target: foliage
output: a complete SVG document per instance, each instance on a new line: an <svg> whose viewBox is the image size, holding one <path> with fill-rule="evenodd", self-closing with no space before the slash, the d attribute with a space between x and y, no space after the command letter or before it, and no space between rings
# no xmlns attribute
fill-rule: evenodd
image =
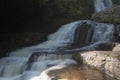
<svg viewBox="0 0 120 80"><path fill-rule="evenodd" d="M116 5L120 5L120 0L113 0L113 3Z"/></svg>
<svg viewBox="0 0 120 80"><path fill-rule="evenodd" d="M3 8L1 12L4 19L4 26L11 26L13 26L9 28L11 32L11 30L16 29L16 31L20 31L33 30L33 29L42 31L44 27L46 29L45 25L46 26L49 27L50 25L51 29L55 26L51 24L53 24L54 23L57 28L56 24L57 25L61 25L66 22L77 20L84 19L90 19L91 15L93 12L93 0L11 0L13 1L7 0L2 0L2 8ZM4 27L5 28L4 30L0 30L2 31L6 30L6 28ZM65 22L62 21L66 20L65 21ZM59 23L59 24L57 24L55 23ZM45 24L47 23L48 25ZM59 22L57 21L61 21ZM40 26L42 27L39 27Z"/></svg>
<svg viewBox="0 0 120 80"><path fill-rule="evenodd" d="M92 0L87 1L87 0L82 1L84 0L42 0L42 3L38 0L39 4L35 5L39 8L41 8L38 10L42 10L42 14L40 14L44 16L43 17L42 19L44 20L48 20L48 18L59 18L57 19L62 18L66 18L64 19L68 18L71 19L69 18L75 19L79 19L90 18L90 15L92 15L87 13L92 13ZM86 16L84 15L87 14Z"/></svg>

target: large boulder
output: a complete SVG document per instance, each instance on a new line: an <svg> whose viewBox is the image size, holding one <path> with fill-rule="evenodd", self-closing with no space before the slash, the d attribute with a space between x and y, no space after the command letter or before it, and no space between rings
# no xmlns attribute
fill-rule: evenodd
<svg viewBox="0 0 120 80"><path fill-rule="evenodd" d="M117 44L113 49L113 51L119 51L120 51L120 44ZM120 52L119 52L119 53L120 53Z"/></svg>
<svg viewBox="0 0 120 80"><path fill-rule="evenodd" d="M92 19L99 22L106 22L111 23L120 24L120 6L116 6L118 7L113 7L107 10L97 13L95 13L92 15Z"/></svg>
<svg viewBox="0 0 120 80"><path fill-rule="evenodd" d="M75 55L74 58L80 59L78 60L83 60L83 64L84 63L90 66L102 71L110 76L119 80L120 80L120 52L105 51L90 51L86 52L83 52L77 55L77 58Z"/></svg>

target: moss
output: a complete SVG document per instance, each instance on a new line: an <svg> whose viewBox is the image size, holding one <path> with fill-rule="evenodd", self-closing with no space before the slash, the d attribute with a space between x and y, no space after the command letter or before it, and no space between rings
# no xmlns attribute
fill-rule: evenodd
<svg viewBox="0 0 120 80"><path fill-rule="evenodd" d="M92 18L93 20L101 22L109 22L109 23L113 22L113 15L111 14L107 14L97 13L93 15Z"/></svg>
<svg viewBox="0 0 120 80"><path fill-rule="evenodd" d="M118 15L116 15L112 18L114 19L114 23L119 24L120 24L120 16Z"/></svg>
<svg viewBox="0 0 120 80"><path fill-rule="evenodd" d="M107 14L109 15L105 15L101 16L101 21L106 22L112 22L113 18L111 14Z"/></svg>
<svg viewBox="0 0 120 80"><path fill-rule="evenodd" d="M72 59L73 59L79 63L77 64L81 64L79 65L83 64L83 59L79 53L74 54L72 55Z"/></svg>

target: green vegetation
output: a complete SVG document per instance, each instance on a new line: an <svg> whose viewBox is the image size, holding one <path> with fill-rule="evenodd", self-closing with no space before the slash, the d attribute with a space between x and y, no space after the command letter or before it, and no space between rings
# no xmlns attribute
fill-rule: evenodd
<svg viewBox="0 0 120 80"><path fill-rule="evenodd" d="M35 11L34 14L38 14L36 15L40 17L41 18L42 16L42 20L45 20L46 21L52 18L56 19L57 18L59 19L60 18L64 19L63 18L67 19L65 18L71 19L69 18L74 19L81 19L88 18L86 19L90 18L90 16L93 10L93 0L83 0L85 1L81 0L26 0L26 5L25 3L24 5L23 2L25 2L24 0L21 1L22 0L20 0L18 1L16 2L18 2L17 5L19 2L19 1L22 2L17 7L21 9L22 6L22 10L26 10L24 11L28 10L26 11L31 12Z"/></svg>
<svg viewBox="0 0 120 80"><path fill-rule="evenodd" d="M112 0L115 6L116 5L120 5L120 0Z"/></svg>
<svg viewBox="0 0 120 80"><path fill-rule="evenodd" d="M99 22L109 22L109 23L113 22L113 15L111 14L98 13L96 13L92 15L92 19Z"/></svg>

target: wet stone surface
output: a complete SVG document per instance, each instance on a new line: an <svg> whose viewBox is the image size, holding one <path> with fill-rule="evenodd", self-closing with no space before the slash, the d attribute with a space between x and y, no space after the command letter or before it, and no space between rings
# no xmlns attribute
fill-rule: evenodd
<svg viewBox="0 0 120 80"><path fill-rule="evenodd" d="M49 72L48 74L52 77L53 77L52 80L117 80L115 79L114 79L107 75L100 72L100 71L92 69L86 66L81 66L81 67L73 65L70 66L59 70L54 70Z"/></svg>

